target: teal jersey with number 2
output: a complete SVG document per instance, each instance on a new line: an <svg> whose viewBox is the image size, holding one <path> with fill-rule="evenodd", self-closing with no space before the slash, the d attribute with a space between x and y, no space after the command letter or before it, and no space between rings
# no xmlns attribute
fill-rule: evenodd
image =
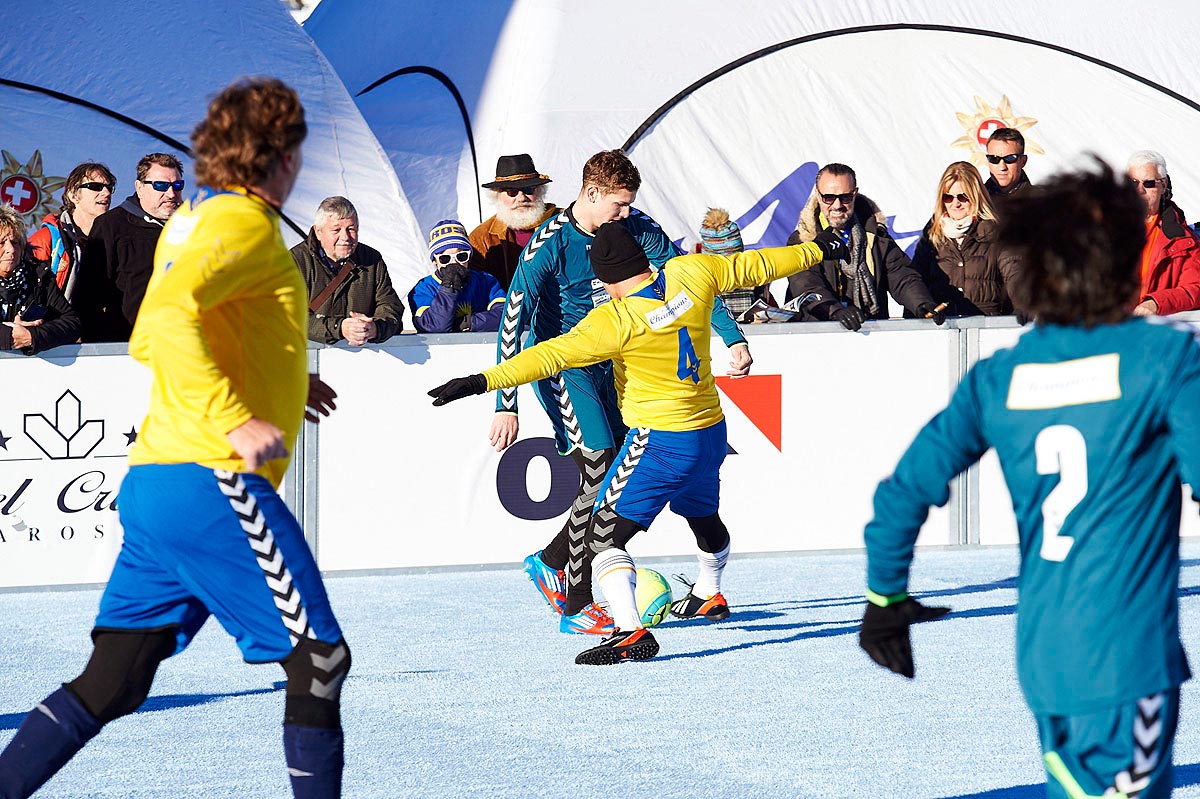
<svg viewBox="0 0 1200 799"><path fill-rule="evenodd" d="M887 596L905 591L915 538L931 505L944 505L949 495L948 482L994 446L1012 497L1020 539L1020 569L1017 632L1017 672L1028 703L1035 713L1070 715L1133 700L1175 687L1191 676L1179 637L1178 598L1181 481L1200 487L1200 348L1189 326L1133 318L1123 323L1090 328L1040 325L1025 332L1015 345L974 366L945 410L928 423L875 494L875 516L866 529L869 589Z"/></svg>

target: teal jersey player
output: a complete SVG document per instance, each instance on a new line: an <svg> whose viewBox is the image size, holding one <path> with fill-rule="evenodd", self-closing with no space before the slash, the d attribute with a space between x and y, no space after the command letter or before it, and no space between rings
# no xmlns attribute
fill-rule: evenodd
<svg viewBox="0 0 1200 799"><path fill-rule="evenodd" d="M1170 758L1178 707L1179 685L1191 676L1179 634L1178 599L1181 481L1200 486L1200 346L1190 326L1128 317L1128 298L1121 292L1112 306L1077 320L1066 310L1044 316L1011 347L975 365L944 410L928 423L875 494L875 516L866 529L869 602L862 629L862 645L877 662L911 678L913 670L907 624L941 615L906 596L915 539L931 505L943 506L949 499L948 482L994 447L1012 498L1021 545L1016 654L1019 682L1038 723L1051 795L1078 799L1111 791L1123 796L1169 796ZM1088 262L1066 243L1061 253L1047 253L1030 267L1028 295L1053 284L1054 270L1063 270L1058 283L1077 287L1105 280L1104 265L1090 278L1062 264ZM1132 203L1132 190L1092 177L1059 179L1077 192L1062 201L1095 206L1115 219L1121 215L1087 194L1111 193L1113 204ZM1118 292L1136 284L1137 249L1124 242L1129 253L1114 284ZM1094 299L1108 288L1079 288ZM1103 228L1102 213L1083 221ZM1047 199L1034 197L1027 205L1036 210ZM1055 307L1070 308L1068 290ZM1105 241L1100 233L1084 254Z"/></svg>

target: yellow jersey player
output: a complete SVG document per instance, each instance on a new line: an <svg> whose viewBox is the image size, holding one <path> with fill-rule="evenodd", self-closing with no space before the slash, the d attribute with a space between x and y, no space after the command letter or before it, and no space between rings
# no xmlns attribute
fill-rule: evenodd
<svg viewBox="0 0 1200 799"><path fill-rule="evenodd" d="M279 232L279 207L291 191L301 166L301 144L306 134L304 111L294 91L275 79L256 79L228 87L211 102L206 119L193 131L197 178L205 188L172 216L159 239L153 274L130 341L130 354L153 371L150 404L120 492L120 515L125 537L93 629L94 652L82 674L45 699L26 719L0 758L0 796L25 798L47 780L108 723L137 709L147 696L160 662L185 648L211 614L234 637L248 662L280 662L287 676L283 742L295 797L339 797L343 760L339 689L350 665L350 653L328 601L317 566L297 522L275 491L288 465L289 449L308 406L327 416L334 393L317 378L306 373L306 288Z"/></svg>
<svg viewBox="0 0 1200 799"><path fill-rule="evenodd" d="M612 359L623 419L630 430L603 483L587 534L595 576L617 626L612 636L576 657L577 664L600 665L654 657L659 645L641 623L634 598L635 568L625 546L667 506L687 520L700 547L700 574L690 594L672 607L676 616L722 618L729 612L720 590L720 577L729 552L729 534L718 513L719 469L727 451L725 423L710 366L711 317L715 296L739 288L766 284L832 258L846 258L846 247L835 233L799 246L745 252L729 256L698 254L673 257L656 274L635 238L618 223L606 223L598 229L590 251L592 268L612 300L593 309L568 333L542 342L481 374L455 379L429 392L436 406L466 396L536 381L565 370Z"/></svg>

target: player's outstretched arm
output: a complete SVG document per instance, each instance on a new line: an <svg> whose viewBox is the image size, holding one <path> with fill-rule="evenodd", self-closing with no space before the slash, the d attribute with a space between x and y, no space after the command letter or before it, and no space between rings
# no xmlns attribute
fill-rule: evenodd
<svg viewBox="0 0 1200 799"><path fill-rule="evenodd" d="M427 394L434 398L433 406L441 406L464 397L484 393L487 389L487 379L481 374L475 374L470 376L455 378L431 390Z"/></svg>
<svg viewBox="0 0 1200 799"><path fill-rule="evenodd" d="M318 374L310 373L308 393L306 403L305 419L314 423L319 423L321 416L329 416L330 412L336 409L335 399L338 393L322 380Z"/></svg>
<svg viewBox="0 0 1200 799"><path fill-rule="evenodd" d="M909 679L914 677L915 672L909 628L911 624L938 619L950 612L950 608L926 606L906 594L887 597L868 591L868 601L861 627L859 639L861 648L878 664Z"/></svg>

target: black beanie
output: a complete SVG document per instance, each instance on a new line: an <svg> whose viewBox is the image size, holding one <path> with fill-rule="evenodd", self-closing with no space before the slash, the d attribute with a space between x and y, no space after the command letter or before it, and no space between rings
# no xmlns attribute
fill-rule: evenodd
<svg viewBox="0 0 1200 799"><path fill-rule="evenodd" d="M650 270L649 261L643 249L629 232L615 220L601 225L597 230L590 249L590 260L595 275L601 282L611 284L617 283Z"/></svg>

